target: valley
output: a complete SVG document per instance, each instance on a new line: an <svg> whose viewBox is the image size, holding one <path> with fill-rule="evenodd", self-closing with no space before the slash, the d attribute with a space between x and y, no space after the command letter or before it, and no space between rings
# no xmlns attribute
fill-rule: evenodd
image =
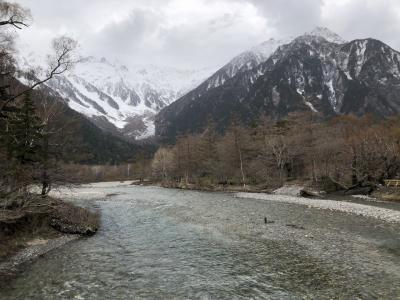
<svg viewBox="0 0 400 300"><path fill-rule="evenodd" d="M0 0L0 299L398 299L400 294L400 72L399 5L394 1L287 1L226 0L68 1Z"/></svg>

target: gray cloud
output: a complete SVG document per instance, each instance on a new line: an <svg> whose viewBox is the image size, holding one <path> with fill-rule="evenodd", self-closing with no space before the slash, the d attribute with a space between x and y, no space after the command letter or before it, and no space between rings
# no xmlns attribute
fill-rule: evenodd
<svg viewBox="0 0 400 300"><path fill-rule="evenodd" d="M122 0L115 1L103 0L73 0L65 1L43 0L16 0L21 4L31 9L35 20L34 25L20 36L34 48L40 48L52 37L62 33L70 34L80 41L83 53L118 59L130 63L149 63L169 65L189 68L223 64L240 52L272 37L284 37L302 34L316 26L326 26L347 39L366 37L375 37L383 40L395 48L400 49L400 1L396 0L239 0Z"/></svg>
<svg viewBox="0 0 400 300"><path fill-rule="evenodd" d="M396 0L351 0L345 5L337 6L333 6L325 11L325 24L335 29L344 37L349 40L357 38L377 38L387 43L400 51L400 1Z"/></svg>
<svg viewBox="0 0 400 300"><path fill-rule="evenodd" d="M323 3L322 0L285 0L281 1L275 0L250 0L268 20L270 25L277 30L279 34L287 36L297 35L301 34L322 23L321 12Z"/></svg>

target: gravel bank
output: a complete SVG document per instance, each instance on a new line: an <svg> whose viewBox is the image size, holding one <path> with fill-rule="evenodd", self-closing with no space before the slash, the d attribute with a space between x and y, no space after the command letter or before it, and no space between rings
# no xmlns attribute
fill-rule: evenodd
<svg viewBox="0 0 400 300"><path fill-rule="evenodd" d="M246 193L242 192L240 193L236 193L234 197L243 198L256 199L270 201L290 203L309 206L314 208L332 210L355 214L370 217L376 218L384 221L396 223L400 223L400 211L383 208L361 204L331 200L317 199L309 199L297 197L290 196L266 194L258 193Z"/></svg>
<svg viewBox="0 0 400 300"><path fill-rule="evenodd" d="M14 274L18 272L20 267L24 264L32 261L45 254L70 242L79 238L79 235L65 235L58 238L47 240L36 239L29 242L30 246L20 251L6 262L0 263L0 279L4 276L6 277Z"/></svg>

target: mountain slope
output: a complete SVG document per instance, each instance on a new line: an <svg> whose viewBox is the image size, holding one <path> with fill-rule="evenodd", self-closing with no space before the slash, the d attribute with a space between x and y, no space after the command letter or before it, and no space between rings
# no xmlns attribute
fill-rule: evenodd
<svg viewBox="0 0 400 300"><path fill-rule="evenodd" d="M157 112L180 97L203 81L212 73L214 69L192 70L180 70L168 67L160 67L148 65L144 66L127 66L117 62L109 62L106 58L98 59L90 56L79 63L71 73L53 79L46 85L64 99L70 108L88 117L97 125L110 132L123 134L130 137L140 139L154 135L154 126L153 122L154 116ZM35 54L26 55L27 59L20 59L19 66L22 70L30 68L30 62L35 60Z"/></svg>
<svg viewBox="0 0 400 300"><path fill-rule="evenodd" d="M217 87L224 84L228 80L236 75L236 74L252 69L268 59L272 53L274 53L277 48L282 45L289 42L289 40L279 40L271 39L251 49L240 54L234 58L209 78L202 84L206 90Z"/></svg>
<svg viewBox="0 0 400 300"><path fill-rule="evenodd" d="M45 107L50 113L49 121L51 128L56 128L55 133L50 136L50 144L57 147L57 158L66 163L97 164L116 164L131 161L140 155L147 155L151 156L155 150L155 146L143 144L135 144L115 135L105 132L96 126L84 116L68 107L53 91L45 86L39 88L31 92L31 96L36 104L39 111L43 111ZM25 90L25 86L15 81L16 86L14 88L18 90Z"/></svg>
<svg viewBox="0 0 400 300"><path fill-rule="evenodd" d="M295 111L315 111L327 116L352 113L358 115L369 113L384 117L400 113L400 76L399 53L383 43L374 39L357 40L346 43L328 30L317 29L297 38L289 44L281 46L263 63L252 69L239 73L219 86L205 91L199 87L160 112L156 118L156 135L166 138L172 138L178 134L201 131L210 117L221 130L226 127L232 114L240 116L243 121L250 123L264 113L276 119Z"/></svg>

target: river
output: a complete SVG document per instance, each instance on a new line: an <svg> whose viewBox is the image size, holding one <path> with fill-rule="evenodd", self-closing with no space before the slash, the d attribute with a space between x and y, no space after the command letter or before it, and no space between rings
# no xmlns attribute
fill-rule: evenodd
<svg viewBox="0 0 400 300"><path fill-rule="evenodd" d="M123 185L100 184L82 187L64 195L72 201L102 211L102 228L94 237L81 239L49 253L32 264L7 286L1 286L0 299L250 299L400 299L400 235L399 224L386 223L373 218L291 204L239 198L227 193L213 193ZM264 218L272 222L265 225Z"/></svg>

